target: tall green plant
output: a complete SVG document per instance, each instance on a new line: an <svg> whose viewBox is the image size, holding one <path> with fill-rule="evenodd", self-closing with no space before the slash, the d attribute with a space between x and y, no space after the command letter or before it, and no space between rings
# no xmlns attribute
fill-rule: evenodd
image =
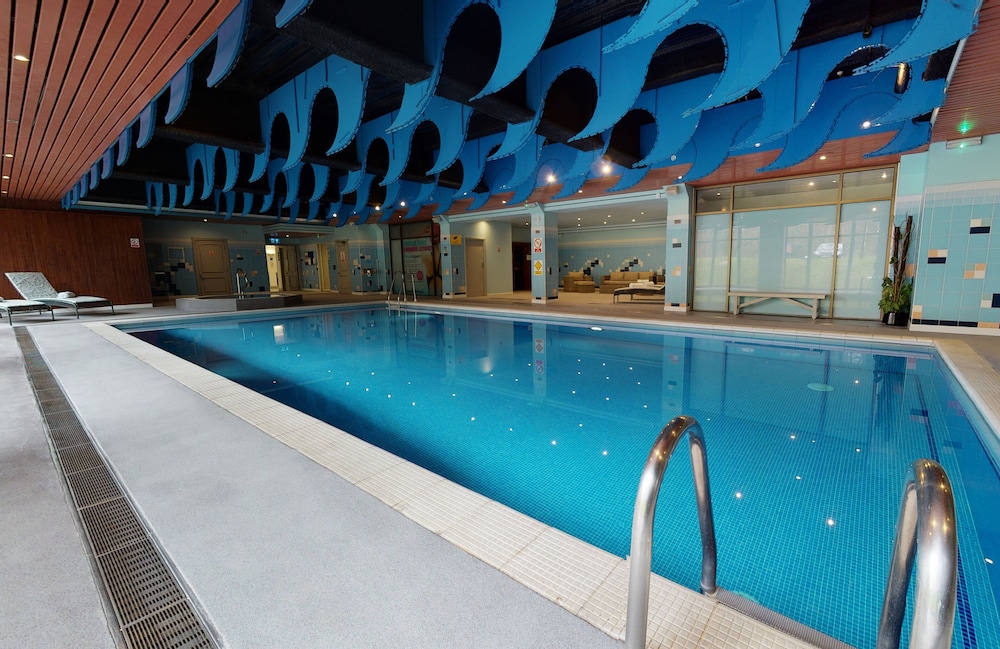
<svg viewBox="0 0 1000 649"><path fill-rule="evenodd" d="M912 227L912 215L907 215L903 228L896 226L893 231L893 243L892 254L890 258L891 274L883 279L881 297L878 305L882 313L908 313L910 309L913 289L912 280L905 277L906 262L911 241Z"/></svg>

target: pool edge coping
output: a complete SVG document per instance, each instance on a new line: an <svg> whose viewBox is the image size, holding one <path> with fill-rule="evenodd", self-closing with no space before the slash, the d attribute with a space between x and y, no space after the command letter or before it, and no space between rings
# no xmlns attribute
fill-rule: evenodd
<svg viewBox="0 0 1000 649"><path fill-rule="evenodd" d="M476 493L332 426L145 342L106 322L91 322L83 326L155 370L176 381L373 496L417 524L500 571L527 588L558 605L617 640L624 640L628 574L628 561ZM746 616L709 597L679 585L654 573L651 580L647 648L702 647L702 641L727 637L741 647L782 647L786 649L816 649L813 645ZM499 531L523 541L498 551L489 531ZM452 520L441 509L451 509L455 501L461 502L459 518ZM354 453L350 466L336 461L345 450ZM421 485L417 490L400 491L401 485Z"/></svg>

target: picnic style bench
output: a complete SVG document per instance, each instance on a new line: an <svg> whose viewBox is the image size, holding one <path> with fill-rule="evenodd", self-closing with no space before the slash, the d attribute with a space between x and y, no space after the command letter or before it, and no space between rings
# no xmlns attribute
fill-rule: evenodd
<svg viewBox="0 0 1000 649"><path fill-rule="evenodd" d="M780 299L809 311L813 320L817 319L819 302L829 296L824 293L801 293L754 291L729 291L728 296L734 298L733 314L738 315L743 308L771 299Z"/></svg>

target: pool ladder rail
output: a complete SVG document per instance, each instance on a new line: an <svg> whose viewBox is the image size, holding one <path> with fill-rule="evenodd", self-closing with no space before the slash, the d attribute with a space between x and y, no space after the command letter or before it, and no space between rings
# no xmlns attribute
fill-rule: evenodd
<svg viewBox="0 0 1000 649"><path fill-rule="evenodd" d="M387 306L392 307L392 299L397 275L400 276L400 288L399 292L396 296L396 308L400 308L402 302L406 302L406 273L403 271L397 271L393 273L387 297ZM410 272L409 275L411 282L411 289L410 294L413 302L416 303L415 280L414 272Z"/></svg>
<svg viewBox="0 0 1000 649"><path fill-rule="evenodd" d="M898 649L909 583L916 556L916 590L909 649L950 649L953 632L957 590L957 545L955 507L950 482L943 468L933 460L921 459L912 463L907 474L875 649ZM631 541L625 637L625 649L645 649L648 621L653 525L657 498L667 464L681 438L688 433L702 544L701 593L757 618L763 612L770 621L780 616L716 586L716 545L704 437L700 426L694 418L682 415L671 420L662 430L654 442L641 475L635 503ZM781 628L805 640L827 646L847 646L840 642L786 618L793 628Z"/></svg>

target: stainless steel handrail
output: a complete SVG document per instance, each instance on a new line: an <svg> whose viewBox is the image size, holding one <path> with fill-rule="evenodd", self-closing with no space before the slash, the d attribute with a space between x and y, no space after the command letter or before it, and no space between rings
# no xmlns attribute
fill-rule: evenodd
<svg viewBox="0 0 1000 649"><path fill-rule="evenodd" d="M631 542L625 640L625 649L644 649L647 633L653 526L656 504L663 475L676 445L684 433L689 433L692 467L702 542L702 562L701 591L707 595L714 595L716 591L716 544L703 432L695 418L683 415L674 418L666 425L655 440L640 478L634 512Z"/></svg>
<svg viewBox="0 0 1000 649"><path fill-rule="evenodd" d="M955 506L950 482L943 468L934 460L922 459L914 462L908 472L896 530L896 534L877 638L876 649L898 649L905 610L907 593L916 554L916 588L909 649L947 649L951 647L956 606L958 560Z"/></svg>

